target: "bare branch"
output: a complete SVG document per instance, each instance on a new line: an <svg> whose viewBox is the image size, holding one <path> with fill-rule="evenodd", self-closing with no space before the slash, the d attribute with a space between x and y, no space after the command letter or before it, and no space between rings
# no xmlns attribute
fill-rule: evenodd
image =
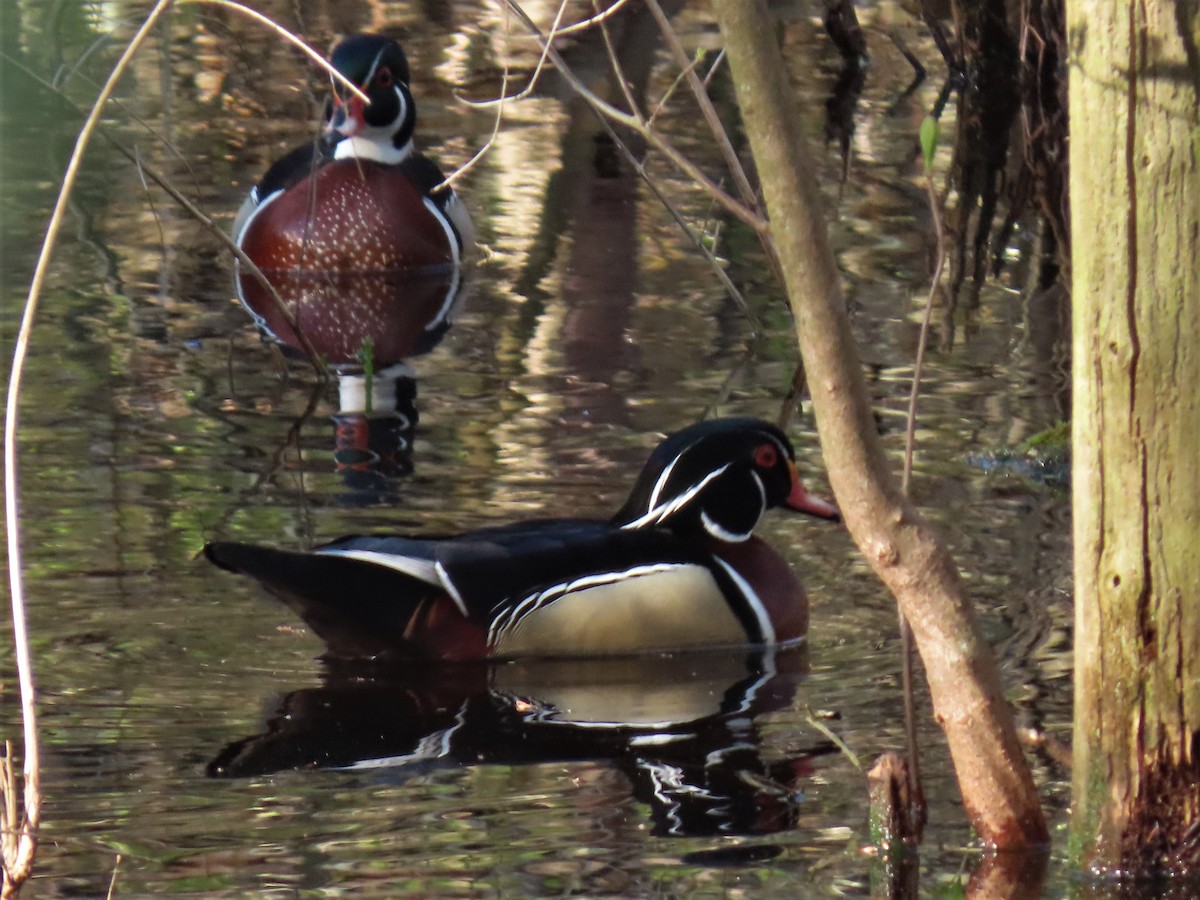
<svg viewBox="0 0 1200 900"><path fill-rule="evenodd" d="M617 0L612 5L589 18L562 29L558 33L560 37L583 31L603 22L618 13L630 0Z"/></svg>
<svg viewBox="0 0 1200 900"><path fill-rule="evenodd" d="M4 893L19 888L31 872L41 811L40 754L37 727L34 678L29 643L20 541L19 486L17 467L17 440L21 382L39 299L53 250L86 149L105 105L142 43L172 0L158 0L112 70L77 138L44 239L28 293L15 346L6 402L4 444L4 472L8 563L15 647L24 731L24 821L20 825L14 820L5 823L6 827L21 830L13 858L5 857Z"/></svg>
<svg viewBox="0 0 1200 900"><path fill-rule="evenodd" d="M632 93L628 81L624 75L623 69L615 48L612 43L611 36L607 25L601 22L600 29L604 45L612 67L614 77L628 105L629 112L643 122L644 118ZM594 8L599 9L599 0L592 0Z"/></svg>
<svg viewBox="0 0 1200 900"><path fill-rule="evenodd" d="M330 77L343 85L365 103L370 104L370 99L360 87L352 82L330 64L321 53L315 50L299 37L263 14L234 0L174 0L178 5L201 4L215 5L240 13L265 26L300 49L314 62L328 73Z"/></svg>
<svg viewBox="0 0 1200 900"><path fill-rule="evenodd" d="M502 54L503 62L500 95L495 102L497 109L492 131L488 139L468 161L454 171L433 189L435 193L452 187L480 161L485 157L495 143L503 120L507 89L510 75L507 50L509 33L509 14L506 6L504 20L504 28L502 36Z"/></svg>
<svg viewBox="0 0 1200 900"><path fill-rule="evenodd" d="M568 0L561 0L558 12L551 26L550 34L543 42L542 52L528 83L518 94L507 96L502 86L501 96L492 100L482 101L471 101L456 95L457 99L469 106L477 108L484 108L510 101L524 99L531 95L544 69L546 60L552 52L551 46L559 32L557 30L565 11ZM510 11L514 8L508 4L505 9ZM506 60L505 73L507 81L507 62ZM507 15L505 33L507 38Z"/></svg>
<svg viewBox="0 0 1200 900"><path fill-rule="evenodd" d="M727 166L732 174L742 200L745 204L757 210L759 206L757 197L753 188L704 85L696 74L694 61L690 61L678 37L657 0L646 0L647 6L654 18L675 61L692 91L706 123L715 139Z"/></svg>
<svg viewBox="0 0 1200 900"><path fill-rule="evenodd" d="M662 10L658 0L647 0L647 5L655 19L666 43L690 88L728 168L732 175L742 202L762 216L761 205L706 89L706 82L701 82L669 20ZM769 231L758 231L760 243L778 280L782 283L783 275L774 241ZM715 64L708 77L717 70Z"/></svg>
<svg viewBox="0 0 1200 900"><path fill-rule="evenodd" d="M595 112L639 134L652 146L664 154L678 168L718 202L746 225L758 232L766 230L769 226L765 219L724 191L695 165L656 132L648 127L635 116L624 112L601 99L588 89L569 67L532 20L515 0L504 0L545 48L560 74L592 108Z"/></svg>
<svg viewBox="0 0 1200 900"><path fill-rule="evenodd" d="M291 310L264 274L225 231L184 195L163 175L147 163L133 150L123 145L105 127L97 125L95 131L135 166L144 183L147 178L156 184L231 252L251 277L255 278L266 290L288 324L296 334L317 375L324 379L328 378L328 369L308 340ZM7 54L0 52L0 58L15 66L28 76L59 96L63 104L84 115L58 88ZM160 137L156 131L150 132L169 147L170 143Z"/></svg>

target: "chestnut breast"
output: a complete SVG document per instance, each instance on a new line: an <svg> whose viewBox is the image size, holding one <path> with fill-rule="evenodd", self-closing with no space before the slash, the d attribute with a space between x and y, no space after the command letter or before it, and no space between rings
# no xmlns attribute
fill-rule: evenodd
<svg viewBox="0 0 1200 900"><path fill-rule="evenodd" d="M429 208L425 195L397 168L365 160L351 159L329 162L310 176L269 201L254 215L241 236L241 248L263 270L312 270L335 273L354 273L420 269L454 264L454 255L447 229Z"/></svg>

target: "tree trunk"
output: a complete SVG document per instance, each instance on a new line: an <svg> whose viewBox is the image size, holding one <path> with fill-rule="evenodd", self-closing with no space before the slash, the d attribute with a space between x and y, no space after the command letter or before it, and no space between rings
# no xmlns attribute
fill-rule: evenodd
<svg viewBox="0 0 1200 900"><path fill-rule="evenodd" d="M1076 626L1073 850L1094 870L1139 875L1200 870L1200 542L1200 49L1200 4L1183 0L1142 0L1134 4L1068 0L1071 208L1073 243L1073 433Z"/></svg>
<svg viewBox="0 0 1200 900"><path fill-rule="evenodd" d="M992 652L982 638L956 567L936 534L903 496L890 473L876 430L804 138L800 130L778 43L763 0L714 0L713 6L722 31L747 135L756 161L794 315L828 474L849 530L871 565L892 591L910 622L927 671L936 715L945 731L967 811L984 842L1009 849L1047 841L1047 832L1029 770L1019 746Z"/></svg>

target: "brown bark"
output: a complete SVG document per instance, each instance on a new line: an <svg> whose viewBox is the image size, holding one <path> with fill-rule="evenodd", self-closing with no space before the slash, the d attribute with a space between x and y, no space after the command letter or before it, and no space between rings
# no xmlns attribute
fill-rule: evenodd
<svg viewBox="0 0 1200 900"><path fill-rule="evenodd" d="M1020 749L993 655L983 639L956 568L939 538L897 488L878 439L804 137L799 128L779 46L763 0L714 0L713 6L723 34L745 127L756 161L796 323L798 341L808 377L821 442L830 480L853 538L877 573L894 593L911 624L927 671L936 715L946 734L967 813L984 842L1009 849L1047 841L1046 827L1029 769Z"/></svg>
<svg viewBox="0 0 1200 900"><path fill-rule="evenodd" d="M1073 849L1095 870L1138 876L1200 871L1200 640L1200 242L1200 4L1172 0L1147 0L1124 4L1068 0L1068 40L1072 55L1069 89L1073 264L1073 435L1076 616Z"/></svg>

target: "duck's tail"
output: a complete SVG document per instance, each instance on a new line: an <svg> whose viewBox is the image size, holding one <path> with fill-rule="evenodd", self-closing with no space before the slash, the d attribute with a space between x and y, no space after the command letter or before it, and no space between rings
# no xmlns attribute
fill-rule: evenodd
<svg viewBox="0 0 1200 900"><path fill-rule="evenodd" d="M430 656L461 658L484 655L480 637L443 593L421 580L397 569L348 556L289 551L233 542L214 542L205 546L203 555L220 568L253 578L294 611L326 643L332 656L354 658Z"/></svg>

